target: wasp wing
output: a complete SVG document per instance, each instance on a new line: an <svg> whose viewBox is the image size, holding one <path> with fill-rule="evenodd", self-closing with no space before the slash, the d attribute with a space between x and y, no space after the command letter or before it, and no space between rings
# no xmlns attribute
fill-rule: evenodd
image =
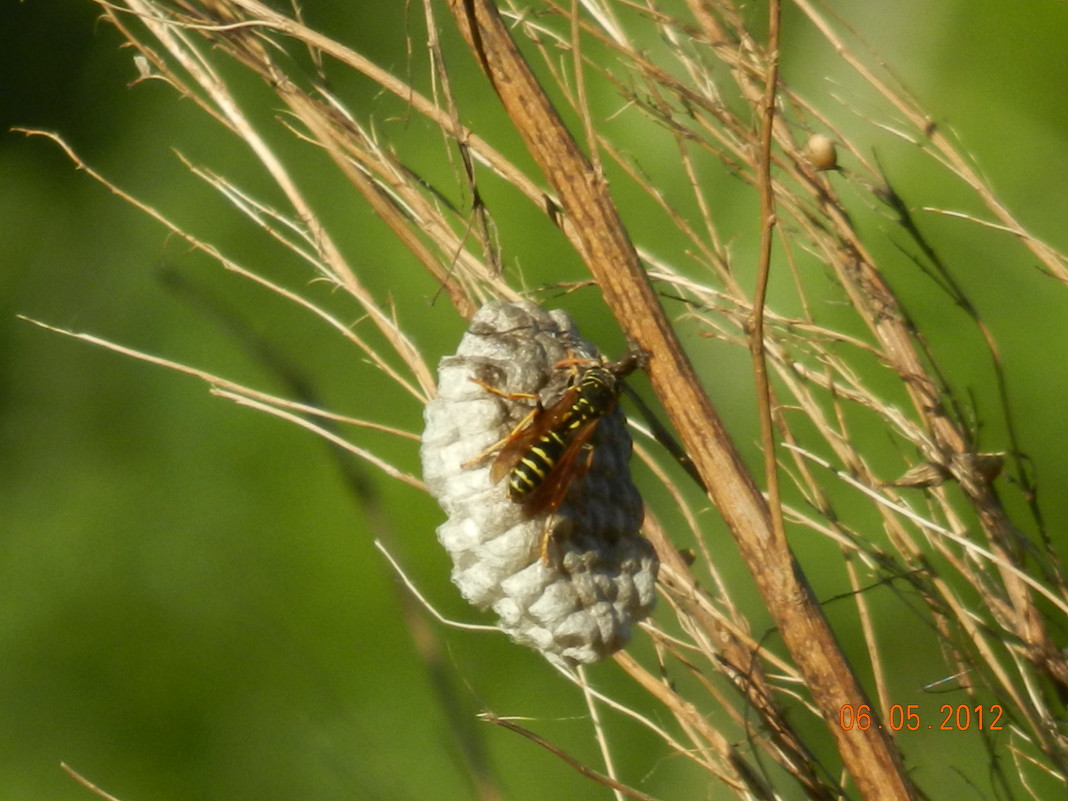
<svg viewBox="0 0 1068 801"><path fill-rule="evenodd" d="M601 418L596 418L588 421L574 432L560 456L542 481L523 502L527 513L532 516L546 510L553 512L561 505L570 487L584 477L589 467L592 453L586 448Z"/></svg>
<svg viewBox="0 0 1068 801"><path fill-rule="evenodd" d="M493 483L498 482L511 472L542 436L560 427L571 411L577 392L573 386L555 403L549 408L535 412L533 417L526 425L522 420L517 428L506 439L491 467L490 478Z"/></svg>

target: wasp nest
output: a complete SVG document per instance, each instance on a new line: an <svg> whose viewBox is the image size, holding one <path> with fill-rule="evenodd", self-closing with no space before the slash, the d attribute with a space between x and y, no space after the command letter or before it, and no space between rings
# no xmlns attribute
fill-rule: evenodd
<svg viewBox="0 0 1068 801"><path fill-rule="evenodd" d="M455 356L446 357L440 364L438 395L426 408L421 453L426 484L449 518L438 528L438 537L453 559L453 581L468 601L481 608L491 607L500 617L500 627L516 641L534 647L551 660L568 665L598 661L627 644L632 624L648 614L654 603L658 559L651 545L639 534L644 506L628 472L632 444L619 405L597 423L585 452L576 457L576 477L554 507L537 511L509 497L508 480L492 480L489 450L507 438L534 410L531 425L565 395L582 360L601 360L595 348L580 337L570 316L559 310L547 312L531 302L494 303L476 312ZM543 559L542 539L547 536L548 549Z"/></svg>

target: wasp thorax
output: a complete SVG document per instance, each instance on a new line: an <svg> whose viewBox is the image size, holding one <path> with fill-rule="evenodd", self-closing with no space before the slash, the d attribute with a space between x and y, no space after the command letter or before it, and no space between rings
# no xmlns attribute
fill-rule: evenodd
<svg viewBox="0 0 1068 801"><path fill-rule="evenodd" d="M550 658L568 664L597 661L625 645L633 623L648 614L655 600L656 554L639 532L643 516L642 501L628 473L632 445L619 404L620 380L589 343L580 337L567 314L526 303L489 303L475 315L455 355L441 360L438 397L427 406L422 453L425 482L448 516L437 535L454 560L453 579L468 602L497 611L502 629L517 641L535 647Z"/></svg>

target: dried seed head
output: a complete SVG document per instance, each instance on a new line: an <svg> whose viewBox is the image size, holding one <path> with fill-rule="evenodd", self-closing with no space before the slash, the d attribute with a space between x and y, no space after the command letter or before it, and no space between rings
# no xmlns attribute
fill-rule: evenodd
<svg viewBox="0 0 1068 801"><path fill-rule="evenodd" d="M426 485L449 517L437 534L454 561L453 580L470 604L493 608L500 618L500 627L516 641L539 649L547 658L566 665L598 661L627 644L632 623L648 614L654 603L658 561L652 546L639 534L644 506L629 474L631 443L619 405L598 423L590 441L592 451L581 479L573 482L558 507L531 516L525 505L510 500L506 481L492 482L489 464L477 457L509 435L535 407L534 401L502 395L534 395L546 409L563 397L574 371L556 365L564 359L600 359L595 348L580 337L570 317L561 311L546 312L534 303L491 303L476 313L456 353L440 363L438 397L427 405L421 453ZM549 560L540 559L541 538L548 532L551 544ZM491 393L473 379L504 393Z"/></svg>
<svg viewBox="0 0 1068 801"><path fill-rule="evenodd" d="M805 155L814 168L821 171L837 169L837 155L835 141L824 134L817 133L811 136L804 147Z"/></svg>

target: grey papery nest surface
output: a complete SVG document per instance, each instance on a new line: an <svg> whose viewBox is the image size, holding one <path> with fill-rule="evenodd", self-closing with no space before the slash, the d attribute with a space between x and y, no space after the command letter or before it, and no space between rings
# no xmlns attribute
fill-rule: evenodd
<svg viewBox="0 0 1068 801"><path fill-rule="evenodd" d="M653 547L639 533L644 513L642 500L628 472L632 445L619 405L595 426L586 472L572 484L558 507L532 516L525 506L510 499L506 479L494 483L490 477L492 458L474 460L510 433L537 406L531 399L498 397L471 379L477 379L505 394L534 394L547 409L564 395L577 367L559 364L562 360L601 359L595 347L580 337L570 316L559 310L547 312L535 304L491 302L476 313L454 356L444 358L439 367L438 397L427 405L421 452L425 482L447 515L437 534L453 561L452 579L469 603L496 611L500 627L516 641L533 647L555 662L569 665L598 661L627 644L633 624L650 613L655 601L655 581L659 563ZM551 537L548 561L540 558L541 540L547 529Z"/></svg>

